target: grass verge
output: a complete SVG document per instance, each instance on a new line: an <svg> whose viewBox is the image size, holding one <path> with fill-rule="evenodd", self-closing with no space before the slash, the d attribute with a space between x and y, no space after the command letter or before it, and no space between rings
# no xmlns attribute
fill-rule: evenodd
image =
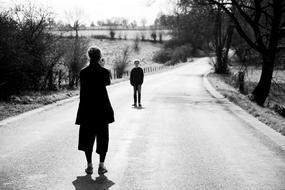
<svg viewBox="0 0 285 190"><path fill-rule="evenodd" d="M285 118L280 115L273 110L269 107L262 107L253 102L249 100L248 96L242 94L235 88L231 85L229 81L232 81L231 76L227 75L219 75L214 73L210 73L208 76L209 81L215 89L227 98L232 102L236 104L242 108L262 122L274 129L276 131L280 133L285 136Z"/></svg>
<svg viewBox="0 0 285 190"><path fill-rule="evenodd" d="M79 94L79 90L60 90L62 91L52 92L45 92L27 93L23 95L19 96L12 96L10 100L8 101L0 101L0 121L9 117L15 116L22 113L50 104L65 99L75 96Z"/></svg>

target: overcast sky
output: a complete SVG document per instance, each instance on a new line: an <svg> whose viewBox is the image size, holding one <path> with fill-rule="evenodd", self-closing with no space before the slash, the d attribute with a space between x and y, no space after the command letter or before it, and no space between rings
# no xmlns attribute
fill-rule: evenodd
<svg viewBox="0 0 285 190"><path fill-rule="evenodd" d="M95 23L99 20L104 20L108 18L117 17L123 17L128 19L129 21L136 20L138 24L141 24L141 21L144 17L147 21L147 24L152 24L155 19L160 12L169 13L172 9L174 0L30 0L38 5L46 7L50 7L56 14L56 20L61 20L65 21L66 17L66 11L71 11L77 9L81 9L84 15L84 20L86 24L90 24L93 20ZM3 2L5 7L11 6L16 3L21 2L27 2L27 0L0 0L3 7Z"/></svg>

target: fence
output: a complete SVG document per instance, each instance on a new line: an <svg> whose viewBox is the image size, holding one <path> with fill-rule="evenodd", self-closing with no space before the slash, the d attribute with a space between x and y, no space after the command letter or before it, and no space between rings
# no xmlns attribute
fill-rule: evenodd
<svg viewBox="0 0 285 190"><path fill-rule="evenodd" d="M158 71L165 70L165 69L171 67L169 66L154 66L156 67L152 66L154 67L144 67L142 68L144 73L150 73ZM116 70L114 68L111 72L111 78L113 79L117 79L129 77L130 73L130 71L129 70L124 72L122 75L123 76L119 76Z"/></svg>

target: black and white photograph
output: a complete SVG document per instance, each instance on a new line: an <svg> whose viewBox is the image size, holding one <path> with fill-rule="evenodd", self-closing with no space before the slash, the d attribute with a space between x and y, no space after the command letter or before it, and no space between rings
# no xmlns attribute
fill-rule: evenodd
<svg viewBox="0 0 285 190"><path fill-rule="evenodd" d="M285 190L285 0L0 0L0 190Z"/></svg>

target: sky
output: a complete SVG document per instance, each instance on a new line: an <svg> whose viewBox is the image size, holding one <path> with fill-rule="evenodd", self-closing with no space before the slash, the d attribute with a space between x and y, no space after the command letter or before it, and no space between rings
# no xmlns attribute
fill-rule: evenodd
<svg viewBox="0 0 285 190"><path fill-rule="evenodd" d="M74 12L79 9L82 13L82 19L84 24L90 24L93 20L95 24L99 20L104 20L109 19L115 17L122 17L127 18L130 22L134 20L140 25L142 19L146 19L147 25L152 24L159 13L170 13L173 7L174 0L29 0L32 2L42 7L49 7L54 13L56 21L61 20L67 22L66 12ZM16 3L23 2L27 2L27 0L0 0L2 6L9 7Z"/></svg>

